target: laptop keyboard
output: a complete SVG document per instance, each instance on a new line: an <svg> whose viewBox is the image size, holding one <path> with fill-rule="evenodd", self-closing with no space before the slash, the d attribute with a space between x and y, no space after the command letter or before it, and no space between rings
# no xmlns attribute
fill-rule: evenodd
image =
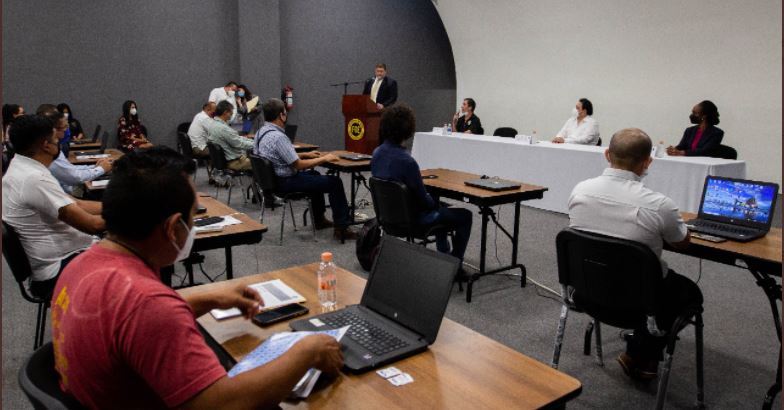
<svg viewBox="0 0 784 410"><path fill-rule="evenodd" d="M750 235L755 233L757 231L746 228L722 224L701 220L695 220L690 222L701 231L709 231L719 233L730 233L735 234Z"/></svg>
<svg viewBox="0 0 784 410"><path fill-rule="evenodd" d="M406 347L408 344L404 341L376 326L351 312L343 311L321 319L332 328L339 328L345 326L350 326L346 334L351 339L372 353L378 356Z"/></svg>

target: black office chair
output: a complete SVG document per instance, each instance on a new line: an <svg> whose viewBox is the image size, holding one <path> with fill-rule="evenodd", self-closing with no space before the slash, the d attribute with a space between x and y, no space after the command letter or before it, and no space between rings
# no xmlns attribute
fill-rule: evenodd
<svg viewBox="0 0 784 410"><path fill-rule="evenodd" d="M55 368L54 352L52 342L48 342L33 353L20 368L18 376L19 385L36 410L51 410L86 409L76 399L61 390L59 384L59 376Z"/></svg>
<svg viewBox="0 0 784 410"><path fill-rule="evenodd" d="M738 156L736 149L726 145L721 144L709 155L712 157L733 160L737 160Z"/></svg>
<svg viewBox="0 0 784 410"><path fill-rule="evenodd" d="M602 144L602 140L600 136L597 141L596 146L601 146Z"/></svg>
<svg viewBox="0 0 784 410"><path fill-rule="evenodd" d="M285 209L287 204L289 207L295 232L297 230L296 219L294 213L292 202L294 201L303 200L307 201L308 206L305 213L309 212L311 216L311 221L313 236L313 240L316 241L316 236L315 217L313 213L312 202L308 193L302 192L279 192L278 176L275 173L273 165L268 159L254 155L250 156L253 177L252 190L254 196L260 205L261 209L260 222L263 222L265 210L264 201L265 193L270 194L271 197L277 196L283 200L283 212L281 219L279 245L282 245L284 228L286 216ZM303 214L303 221L307 227L307 218Z"/></svg>
<svg viewBox="0 0 784 410"><path fill-rule="evenodd" d="M591 334L594 327L596 331L596 358L600 366L603 366L600 322L623 329L636 328L639 322L654 314L657 301L665 299L658 295L659 284L663 281L659 258L646 246L636 242L567 228L560 232L556 238L559 281L562 287L563 301L553 352L552 367L558 368L562 342L569 310L582 311L593 318L585 333L584 354L589 355ZM671 329L663 330L667 343L663 365L660 371L656 409L663 409L676 340L679 332L689 324L693 324L695 328L697 379L697 403L700 408L704 406L703 373L703 336L702 305L695 305L685 308L674 322Z"/></svg>
<svg viewBox="0 0 784 410"><path fill-rule="evenodd" d="M47 312L50 305L50 297L38 297L28 292L26 284L32 275L32 269L18 235L13 227L2 221L2 252L19 286L23 298L28 301L38 305L36 328L34 343L34 350L42 345L45 333Z"/></svg>
<svg viewBox="0 0 784 410"><path fill-rule="evenodd" d="M190 138L186 133L182 132L177 132L177 143L178 151L185 157L189 160L193 161L196 166L196 170L198 171L198 165L203 164L206 166L207 176L208 174L208 179L211 178L211 169L210 164L208 160L204 158L198 158L194 157L192 144ZM194 181L196 176L194 175Z"/></svg>
<svg viewBox="0 0 784 410"><path fill-rule="evenodd" d="M216 171L229 178L227 183L228 189L228 195L227 204L230 205L232 188L234 184L234 179L239 177L241 182L242 176L252 176L252 171L238 171L228 168L228 162L225 157L225 152L222 147L209 141L207 147L210 157L210 162L212 166L212 174L214 178ZM221 183L216 183L216 198L217 200Z"/></svg>
<svg viewBox="0 0 784 410"><path fill-rule="evenodd" d="M177 127L177 132L180 133L180 132L188 134L187 133L190 127L191 123L189 120L188 122L184 122L180 123Z"/></svg>
<svg viewBox="0 0 784 410"><path fill-rule="evenodd" d="M496 136L511 138L514 138L517 134L518 133L516 129L509 127L502 127L495 129L493 135Z"/></svg>

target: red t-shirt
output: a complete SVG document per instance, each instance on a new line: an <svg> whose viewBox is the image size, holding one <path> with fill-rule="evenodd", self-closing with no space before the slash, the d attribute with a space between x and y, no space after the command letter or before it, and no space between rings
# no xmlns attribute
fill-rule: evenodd
<svg viewBox="0 0 784 410"><path fill-rule="evenodd" d="M60 387L91 408L154 408L177 407L225 375L225 371L198 331L192 309L176 292L162 283L158 274L136 257L95 245L69 263L58 280L52 302L52 319L55 366L60 375Z"/></svg>

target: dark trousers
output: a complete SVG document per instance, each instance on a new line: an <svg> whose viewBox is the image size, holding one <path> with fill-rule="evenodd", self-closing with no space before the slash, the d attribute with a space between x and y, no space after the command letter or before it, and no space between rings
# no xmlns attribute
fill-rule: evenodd
<svg viewBox="0 0 784 410"><path fill-rule="evenodd" d="M702 306L703 296L698 286L688 278L678 274L670 269L668 275L664 280L659 294L664 296L657 308L656 319L658 329L662 331L669 331L675 320L685 307L692 305ZM667 338L654 336L648 333L646 320L644 319L634 330L634 335L627 343L627 353L635 359L640 360L662 360L664 347L666 346Z"/></svg>
<svg viewBox="0 0 784 410"><path fill-rule="evenodd" d="M29 289L31 294L36 297L49 299L50 298L55 287L57 280L64 269L74 258L84 251L80 251L69 256L62 260L59 270L56 276L50 279L42 281L31 281Z"/></svg>
<svg viewBox="0 0 784 410"><path fill-rule="evenodd" d="M440 232L436 234L436 246L438 251L444 253L449 253L462 261L470 238L473 217L471 211L461 208L440 207L435 218L429 217L427 219L430 224L442 225L447 227L449 231L454 230L455 234L452 241L451 252L449 244L447 232Z"/></svg>
<svg viewBox="0 0 784 410"><path fill-rule="evenodd" d="M298 192L302 192L309 193L313 208L313 216L315 220L323 217L325 210L324 193L328 194L332 213L333 220L336 226L345 227L350 223L349 209L342 181L339 177L331 175L322 175L313 169L308 171L300 172L293 176L279 178L279 192L283 193Z"/></svg>

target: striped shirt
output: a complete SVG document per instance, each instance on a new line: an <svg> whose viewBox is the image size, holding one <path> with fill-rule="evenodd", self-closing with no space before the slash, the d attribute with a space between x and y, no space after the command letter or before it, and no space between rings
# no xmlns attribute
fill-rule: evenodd
<svg viewBox="0 0 784 410"><path fill-rule="evenodd" d="M266 122L262 128L257 132L254 141L254 154L270 160L273 164L276 175L280 177L289 177L295 175L297 172L293 165L299 158L294 147L282 128L270 122Z"/></svg>

